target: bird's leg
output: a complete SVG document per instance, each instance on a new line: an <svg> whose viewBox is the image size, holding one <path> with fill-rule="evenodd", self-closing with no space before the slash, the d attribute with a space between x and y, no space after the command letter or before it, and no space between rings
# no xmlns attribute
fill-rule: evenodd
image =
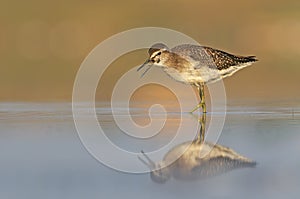
<svg viewBox="0 0 300 199"><path fill-rule="evenodd" d="M205 96L204 91L204 83L201 83L200 86L199 94L200 96L200 100L201 100L199 104L201 104L202 110L203 114L204 113L208 112L206 110Z"/></svg>
<svg viewBox="0 0 300 199"><path fill-rule="evenodd" d="M201 107L201 103L200 103L189 113L192 113L196 111L197 109Z"/></svg>
<svg viewBox="0 0 300 199"><path fill-rule="evenodd" d="M191 111L191 113L195 112L197 109L201 107L202 108L202 112L205 113L206 113L206 106L205 102L204 87L204 83L200 83L200 86L197 87L199 93L200 101L198 105Z"/></svg>

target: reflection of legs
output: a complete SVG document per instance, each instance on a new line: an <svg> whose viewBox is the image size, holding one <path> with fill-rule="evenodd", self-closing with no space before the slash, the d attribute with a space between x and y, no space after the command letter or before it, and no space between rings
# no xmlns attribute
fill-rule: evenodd
<svg viewBox="0 0 300 199"><path fill-rule="evenodd" d="M199 94L200 98L200 102L199 103L191 112L192 113L197 110L197 109L201 107L202 108L202 112L205 113L206 113L206 107L205 100L204 87L204 83L199 83L201 84L197 87Z"/></svg>
<svg viewBox="0 0 300 199"><path fill-rule="evenodd" d="M205 134L206 128L205 130L206 118L206 113L203 113L200 118L199 120L200 126L200 130L198 136L198 142L202 143L204 142Z"/></svg>

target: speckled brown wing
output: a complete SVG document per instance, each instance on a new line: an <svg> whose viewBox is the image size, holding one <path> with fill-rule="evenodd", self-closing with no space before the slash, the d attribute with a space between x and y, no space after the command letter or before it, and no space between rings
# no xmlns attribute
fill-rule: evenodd
<svg viewBox="0 0 300 199"><path fill-rule="evenodd" d="M229 53L209 47L188 44L184 44L175 47L171 49L171 51L180 55L189 57L190 58L195 62L198 64L195 67L195 69L205 66L211 68L216 68L219 70L227 69L231 66L242 66L248 63L257 61L256 57L254 56L239 56L233 55Z"/></svg>
<svg viewBox="0 0 300 199"><path fill-rule="evenodd" d="M203 46L202 48L206 51L209 56L210 56L218 70L221 70L226 69L232 66L241 66L247 63L258 61L257 60L255 56L239 56L227 53L223 51L215 49L208 47Z"/></svg>

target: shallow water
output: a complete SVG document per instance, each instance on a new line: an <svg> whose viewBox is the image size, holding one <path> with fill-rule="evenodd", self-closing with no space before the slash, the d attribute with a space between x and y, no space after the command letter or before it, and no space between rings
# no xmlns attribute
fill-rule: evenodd
<svg viewBox="0 0 300 199"><path fill-rule="evenodd" d="M99 198L181 198L185 197L192 198L274 198L299 198L300 174L298 170L300 166L300 108L286 106L279 108L274 105L249 107L243 106L229 106L223 131L217 143L229 147L239 153L258 162L256 168L249 168L234 170L219 176L209 179L190 182L184 182L172 179L165 184L157 184L151 181L149 174L130 174L118 172L103 165L93 158L86 150L78 137L72 117L71 104L67 103L0 103L0 127L1 131L0 156L1 160L0 173L0 198ZM138 151L142 149L151 150L154 145L149 144L133 146L133 142L126 138L121 136L113 121L110 110L105 104L99 104L97 110L98 118L103 125L108 137L121 147L125 147L129 150ZM179 114L174 111L170 114L170 118L166 124L166 136L162 136L161 140L167 139L172 129L177 127ZM148 115L143 109L133 109L133 113L139 121L148 120ZM156 114L155 119L161 119L161 114ZM184 119L189 120L189 114L184 114ZM121 109L118 114L123 114Z"/></svg>

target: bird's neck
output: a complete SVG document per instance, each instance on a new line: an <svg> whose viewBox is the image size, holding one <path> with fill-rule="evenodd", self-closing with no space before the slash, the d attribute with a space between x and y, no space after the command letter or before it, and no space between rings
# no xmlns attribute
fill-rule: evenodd
<svg viewBox="0 0 300 199"><path fill-rule="evenodd" d="M167 55L164 63L165 67L172 68L177 69L175 70L181 71L185 68L190 66L190 62L181 56L175 53L169 52L168 53L168 57Z"/></svg>

